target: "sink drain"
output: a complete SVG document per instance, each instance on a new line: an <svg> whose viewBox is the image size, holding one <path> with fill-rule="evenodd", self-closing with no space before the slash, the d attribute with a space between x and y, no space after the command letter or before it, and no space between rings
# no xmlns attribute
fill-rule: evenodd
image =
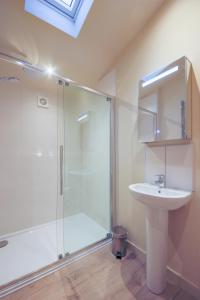
<svg viewBox="0 0 200 300"><path fill-rule="evenodd" d="M8 241L7 240L3 240L1 241L0 242L0 248L2 248L8 245Z"/></svg>

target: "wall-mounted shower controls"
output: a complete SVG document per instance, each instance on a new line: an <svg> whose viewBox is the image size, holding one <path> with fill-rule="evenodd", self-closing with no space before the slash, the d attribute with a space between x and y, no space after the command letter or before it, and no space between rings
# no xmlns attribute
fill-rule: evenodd
<svg viewBox="0 0 200 300"><path fill-rule="evenodd" d="M48 99L44 97L38 96L38 100L37 103L38 107L48 108Z"/></svg>

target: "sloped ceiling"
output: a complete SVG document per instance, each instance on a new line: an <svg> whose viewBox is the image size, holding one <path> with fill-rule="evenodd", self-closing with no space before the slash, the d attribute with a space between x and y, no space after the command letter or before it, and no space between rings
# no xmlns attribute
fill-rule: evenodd
<svg viewBox="0 0 200 300"><path fill-rule="evenodd" d="M56 72L81 83L90 86L94 86L103 75L109 70L120 54L159 8L165 0L95 0L91 10L77 39L72 38L63 32L29 14L24 11L24 0L0 0L0 50L16 56L22 56L30 62L36 64L44 66L51 65L56 67Z"/></svg>

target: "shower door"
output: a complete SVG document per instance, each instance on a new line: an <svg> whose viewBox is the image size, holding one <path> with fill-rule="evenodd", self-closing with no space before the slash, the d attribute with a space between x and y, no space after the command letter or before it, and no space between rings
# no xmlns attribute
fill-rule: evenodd
<svg viewBox="0 0 200 300"><path fill-rule="evenodd" d="M110 230L110 222L111 218L110 205L110 115L111 103L106 97L77 87L64 86L64 102L63 106L64 116L64 153L63 206L63 238L64 254L70 254L76 252L86 247L106 238Z"/></svg>

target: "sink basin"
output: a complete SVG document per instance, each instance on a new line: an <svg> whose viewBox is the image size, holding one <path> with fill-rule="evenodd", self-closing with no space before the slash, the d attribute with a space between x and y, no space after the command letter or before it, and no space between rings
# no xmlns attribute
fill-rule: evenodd
<svg viewBox="0 0 200 300"><path fill-rule="evenodd" d="M157 208L168 210L175 210L183 206L189 202L191 197L191 192L182 190L171 189L165 188L160 188L157 186L145 183L136 183L138 184L133 184L129 186L129 190L134 194L134 198L144 204Z"/></svg>
<svg viewBox="0 0 200 300"><path fill-rule="evenodd" d="M157 294L161 294L164 290L166 286L166 273L168 258L168 211L177 209L185 205L190 201L191 197L191 192L180 190L164 188L160 188L157 186L145 183L137 183L129 186L129 189L132 195L134 196L133 199L142 203L146 206L146 222L147 256L147 286L153 293Z"/></svg>

